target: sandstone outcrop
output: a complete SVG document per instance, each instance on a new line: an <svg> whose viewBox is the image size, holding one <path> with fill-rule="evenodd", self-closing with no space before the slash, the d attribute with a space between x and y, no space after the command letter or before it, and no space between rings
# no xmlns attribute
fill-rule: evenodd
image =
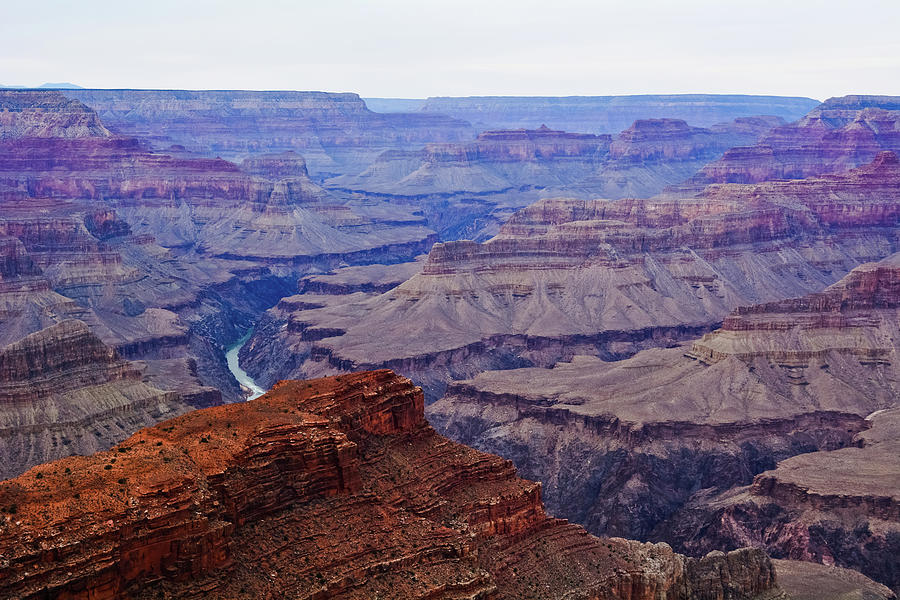
<svg viewBox="0 0 900 600"><path fill-rule="evenodd" d="M733 308L819 292L861 263L885 257L898 249L900 163L894 153L882 153L869 165L840 176L747 185L713 185L697 195L663 195L646 200L544 200L519 211L486 243L463 241L435 245L421 272L384 295L338 305L297 311L281 321L276 336L294 358L277 377L314 375L385 365L415 378L432 398L440 397L447 380L467 378L487 369L550 365L580 354L620 359L644 347L669 345L715 327ZM391 331L396 344L383 338L382 331Z"/></svg>
<svg viewBox="0 0 900 600"><path fill-rule="evenodd" d="M569 597L604 599L764 598L777 596L774 567L763 552L748 549L689 560L666 546L592 537L579 527L549 517L542 511L540 485L517 478L510 462L461 446L437 435L424 420L422 391L387 370L307 382L284 382L258 400L193 412L141 431L109 451L86 457L74 457L35 467L22 476L0 484L0 589L4 595L25 598L285 597L290 598L476 598Z"/></svg>

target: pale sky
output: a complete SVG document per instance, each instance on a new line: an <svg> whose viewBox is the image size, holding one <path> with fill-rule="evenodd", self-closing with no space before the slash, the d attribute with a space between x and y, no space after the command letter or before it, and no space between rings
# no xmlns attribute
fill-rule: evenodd
<svg viewBox="0 0 900 600"><path fill-rule="evenodd" d="M900 94L900 0L761 0L738 2L723 0L622 0L618 2L578 0L297 0L0 0L0 84L34 85L66 81L92 88L274 89L352 91L368 96L419 98L438 95L602 95L656 93L745 93L807 96L819 99L852 93Z"/></svg>

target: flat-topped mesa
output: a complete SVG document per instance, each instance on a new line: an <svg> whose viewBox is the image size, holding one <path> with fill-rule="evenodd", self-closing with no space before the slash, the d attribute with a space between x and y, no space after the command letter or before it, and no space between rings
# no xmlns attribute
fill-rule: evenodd
<svg viewBox="0 0 900 600"><path fill-rule="evenodd" d="M562 160L568 157L575 158L592 157L599 158L607 154L612 136L574 133L553 130L543 127L535 130L492 130L481 133L475 141L464 144L429 144L424 151L425 160L429 162L474 161L488 161L509 162Z"/></svg>
<svg viewBox="0 0 900 600"><path fill-rule="evenodd" d="M260 399L193 412L140 431L111 450L86 457L72 457L34 468L16 479L0 483L0 593L29 600L48 596L98 599L217 596L239 598L279 597L364 599L373 597L510 599L545 593L614 600L627 589L632 600L666 597L681 600L709 591L744 600L777 591L771 562L761 551L747 550L696 560L674 554L668 546L592 538L578 527L545 516L540 501L539 485L518 479L510 462L458 445L437 435L422 418L422 390L386 370L304 382L283 382Z"/></svg>
<svg viewBox="0 0 900 600"><path fill-rule="evenodd" d="M677 119L646 119L636 121L631 127L621 132L612 142L609 149L611 158L622 161L642 162L650 160L675 159L684 159L704 154L712 148L721 148L722 143L712 130L689 126L685 121ZM764 131L770 129L775 124L769 124Z"/></svg>
<svg viewBox="0 0 900 600"><path fill-rule="evenodd" d="M292 151L288 151L277 154L261 155L245 159L240 163L241 169L253 175L257 175L275 179L280 179L297 177L304 178L308 177L306 162L302 156Z"/></svg>
<svg viewBox="0 0 900 600"><path fill-rule="evenodd" d="M101 122L96 113L77 100L72 100L64 96L61 92L12 90L0 90L0 140L23 138L77 138L96 137L105 138L111 135Z"/></svg>
<svg viewBox="0 0 900 600"><path fill-rule="evenodd" d="M704 167L693 179L694 183L704 184L716 182L750 183L778 179L796 179L830 173L837 173L867 163L882 150L900 151L900 102L897 97L879 96L849 96L829 99L795 123L776 128L753 145L736 147L726 152L722 158Z"/></svg>

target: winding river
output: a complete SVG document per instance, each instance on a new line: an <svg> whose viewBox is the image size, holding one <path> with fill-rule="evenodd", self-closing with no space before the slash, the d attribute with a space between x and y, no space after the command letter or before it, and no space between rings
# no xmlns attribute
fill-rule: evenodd
<svg viewBox="0 0 900 600"><path fill-rule="evenodd" d="M252 335L253 331L252 329L226 351L226 356L227 366L233 375L242 386L250 390L250 394L246 400L252 400L264 394L267 390L262 388L240 367L238 356L240 350Z"/></svg>

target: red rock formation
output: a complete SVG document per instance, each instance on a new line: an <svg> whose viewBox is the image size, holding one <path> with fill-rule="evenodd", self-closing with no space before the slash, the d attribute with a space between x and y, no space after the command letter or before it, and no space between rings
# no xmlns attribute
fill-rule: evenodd
<svg viewBox="0 0 900 600"><path fill-rule="evenodd" d="M441 115L425 114L380 114L369 111L357 94L348 93L273 91L108 90L66 90L65 95L79 100L96 111L108 126L118 133L148 140L162 149L175 144L206 155L238 159L254 154L296 151L310 161L313 171L331 173L361 170L374 156L385 150L415 148L429 142L447 142L469 139L475 135L468 123Z"/></svg>
<svg viewBox="0 0 900 600"><path fill-rule="evenodd" d="M0 484L0 507L5 511L0 529L0 591L21 598L225 597L360 598L517 598L531 594L631 600L658 598L751 598L774 591L774 571L766 555L752 549L693 561L673 553L667 546L592 538L581 529L544 515L538 485L517 478L509 462L442 439L424 422L422 391L386 370L307 382L284 382L259 400L195 412L141 431L110 451L87 457L75 457L36 467L17 479Z"/></svg>

